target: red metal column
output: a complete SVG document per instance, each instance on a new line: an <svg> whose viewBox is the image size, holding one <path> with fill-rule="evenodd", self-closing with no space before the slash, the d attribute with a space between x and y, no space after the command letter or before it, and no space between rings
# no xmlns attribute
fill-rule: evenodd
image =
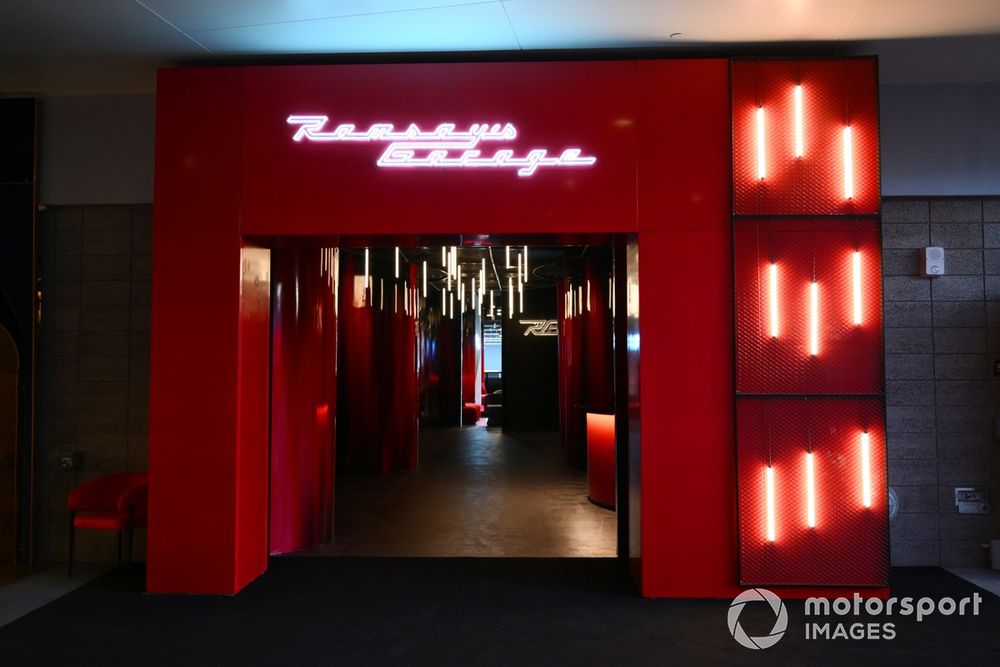
<svg viewBox="0 0 1000 667"><path fill-rule="evenodd" d="M267 413L269 266L267 250L243 247L240 235L240 217L242 70L203 69L195 71L165 70L159 76L153 260L154 264L149 462L150 479L147 589L152 592L234 593L266 569L267 511Z"/></svg>

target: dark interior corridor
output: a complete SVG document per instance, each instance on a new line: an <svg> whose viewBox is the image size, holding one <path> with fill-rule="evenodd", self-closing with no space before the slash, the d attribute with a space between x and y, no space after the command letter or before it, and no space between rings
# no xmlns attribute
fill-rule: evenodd
<svg viewBox="0 0 1000 667"><path fill-rule="evenodd" d="M512 435L495 428L475 427L429 429L422 431L419 468L387 474L339 478L336 491L335 526L333 541L308 552L309 556L362 556L569 557L606 557L615 555L615 513L592 504L587 498L587 473L572 470L565 465L557 432Z"/></svg>

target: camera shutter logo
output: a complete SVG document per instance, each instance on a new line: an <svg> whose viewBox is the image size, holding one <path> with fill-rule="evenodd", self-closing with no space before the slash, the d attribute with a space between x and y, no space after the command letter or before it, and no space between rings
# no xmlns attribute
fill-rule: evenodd
<svg viewBox="0 0 1000 667"><path fill-rule="evenodd" d="M739 644L750 649L766 649L776 644L782 637L787 629L788 621L788 614L785 606L779 597L771 591L760 588L754 588L743 592L734 599L728 611L728 625L730 633ZM767 603L775 615L775 622L769 634L762 636L754 637L748 636L738 621L744 608L748 603L761 602Z"/></svg>

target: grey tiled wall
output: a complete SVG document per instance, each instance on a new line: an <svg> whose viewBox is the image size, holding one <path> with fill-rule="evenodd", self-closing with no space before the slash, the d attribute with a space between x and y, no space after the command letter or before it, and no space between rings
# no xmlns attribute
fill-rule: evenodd
<svg viewBox="0 0 1000 667"><path fill-rule="evenodd" d="M883 201L883 224L886 374L889 482L900 500L900 512L890 525L893 565L982 566L984 543L1000 537L1000 521L995 507L1000 498L1000 446L995 423L1000 414L1000 377L993 376L994 359L1000 359L1000 200L926 198ZM994 509L990 515L957 515L954 503L954 486L990 486ZM920 248L944 246L947 275L931 279L919 276Z"/></svg>
<svg viewBox="0 0 1000 667"><path fill-rule="evenodd" d="M43 291L41 328L39 339L39 381L36 472L41 497L49 501L39 508L43 559L63 560L66 554L67 522L66 500L68 492L78 483L100 474L147 469L147 439L152 206L148 205L52 207L43 212L39 221L39 274ZM77 557L84 561L113 560L116 554L113 536L81 530L77 542ZM59 459L76 451L84 451L85 463L81 471L60 470ZM142 558L144 540L137 539L135 554Z"/></svg>

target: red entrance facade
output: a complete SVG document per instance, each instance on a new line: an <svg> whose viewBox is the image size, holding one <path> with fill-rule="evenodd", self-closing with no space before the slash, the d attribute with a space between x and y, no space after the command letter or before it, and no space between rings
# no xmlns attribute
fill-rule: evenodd
<svg viewBox="0 0 1000 667"><path fill-rule="evenodd" d="M566 243L595 234L626 234L637 271L631 299L629 341L629 425L630 564L643 596L726 598L750 584L781 585L792 596L858 586L882 592L888 563L881 356L881 306L877 238L879 202L876 72L873 60L736 62L710 59L257 67L162 70L158 81L149 475L148 588L149 592L234 594L267 569L269 527L270 253L277 239L301 238L336 248L339 238L546 234ZM391 150L377 126L433 131L444 123L460 134L479 122L515 132L476 145L481 164L421 164ZM780 307L760 292L775 264L795 281L783 283L780 320L800 322L788 335L770 336L770 309ZM862 299L865 318L859 325L823 306L822 321L811 322L810 289L818 283L824 304ZM774 414L781 424L809 421L804 435L786 427L776 442L765 427ZM861 571L832 559L860 547L869 560ZM840 437L821 436L823 414L836 415ZM849 272L860 247L865 271L860 288ZM836 384L840 367L871 366ZM855 450L863 434L869 457L862 468ZM832 251L823 273L807 260ZM807 484L800 452L815 467ZM811 502L821 508L805 517L797 509ZM778 239L761 252L755 244L763 237ZM757 368L777 369L755 384ZM823 339L823 354L811 349L813 336Z"/></svg>

